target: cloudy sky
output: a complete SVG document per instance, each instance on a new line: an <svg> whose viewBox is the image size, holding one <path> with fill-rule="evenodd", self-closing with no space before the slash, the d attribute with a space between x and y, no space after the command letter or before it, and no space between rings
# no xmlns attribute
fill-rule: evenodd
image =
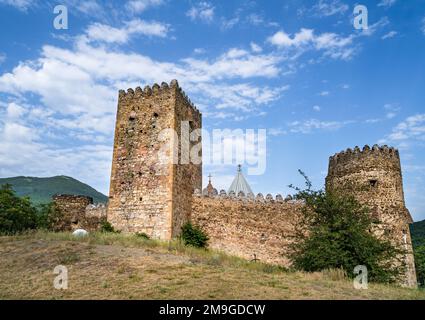
<svg viewBox="0 0 425 320"><path fill-rule="evenodd" d="M407 204L415 220L425 220L425 0L392 0L362 1L368 10L368 30L356 30L353 25L353 12L356 2L342 0L286 1L210 1L130 0L126 1L74 0L52 1L0 0L0 177L69 175L91 185L100 191L108 193L115 116L118 90L176 79L201 111L205 129L267 129L266 167L265 174L247 177L254 192L287 194L291 183L302 184L296 169L302 169L310 176L317 188L323 187L329 156L344 149L358 145L388 144L400 148ZM216 188L228 188L236 170L235 165L225 166L204 166L204 175L211 173ZM53 25L54 17L53 8L59 4L66 5L69 16L67 30L56 30Z"/></svg>

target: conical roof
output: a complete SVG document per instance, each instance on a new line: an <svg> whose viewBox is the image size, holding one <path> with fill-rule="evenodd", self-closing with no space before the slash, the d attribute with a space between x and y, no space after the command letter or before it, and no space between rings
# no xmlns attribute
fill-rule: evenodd
<svg viewBox="0 0 425 320"><path fill-rule="evenodd" d="M241 165L238 165L238 169L237 174L234 179L228 191L228 193L233 192L237 195L242 191L246 196L249 193L253 193L251 188L246 180L242 174Z"/></svg>

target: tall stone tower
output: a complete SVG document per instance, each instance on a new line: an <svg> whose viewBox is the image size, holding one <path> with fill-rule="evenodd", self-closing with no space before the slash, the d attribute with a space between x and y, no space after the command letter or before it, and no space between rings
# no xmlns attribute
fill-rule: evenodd
<svg viewBox="0 0 425 320"><path fill-rule="evenodd" d="M330 158L328 175L326 179L326 187L328 191L335 190L354 195L358 201L369 207L372 214L380 220L383 225L374 231L380 236L384 235L408 252L403 258L406 268L402 283L407 286L417 286L416 277L409 225L413 221L409 212L405 205L400 159L398 150L385 146L381 147L374 145L372 149L367 145L361 150L357 147L336 154Z"/></svg>
<svg viewBox="0 0 425 320"><path fill-rule="evenodd" d="M192 195L195 189L202 189L202 164L189 158L189 150L195 154L201 156L201 114L191 102L179 86L175 79L170 84L164 83L160 86L156 84L151 87L131 89L127 91L120 90L117 111L108 211L108 220L115 228L124 232L143 232L151 237L159 239L171 239L179 234L182 226L189 218L191 207Z"/></svg>

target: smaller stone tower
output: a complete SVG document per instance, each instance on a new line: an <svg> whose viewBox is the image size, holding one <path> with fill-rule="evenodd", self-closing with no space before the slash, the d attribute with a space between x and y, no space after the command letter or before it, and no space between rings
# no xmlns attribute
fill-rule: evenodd
<svg viewBox="0 0 425 320"><path fill-rule="evenodd" d="M190 151L202 155L200 130L202 126L200 113L181 89L175 79L169 85L163 81L161 86L155 84L151 87L124 90L119 91L118 107L116 121L108 212L108 219L115 228L124 232L143 232L154 238L167 240L178 235L183 224L189 219L192 195L195 189L202 189L202 162L192 162Z"/></svg>
<svg viewBox="0 0 425 320"><path fill-rule="evenodd" d="M402 283L407 286L417 286L412 246L409 228L409 224L413 222L410 214L405 205L400 159L398 150L386 146L380 147L374 144L373 148L366 146L361 150L357 147L336 154L330 158L328 175L326 179L326 189L330 191L335 190L348 194L354 195L359 202L368 206L372 214L382 222L383 227L374 231L379 235L385 234L391 241L407 250L404 260L406 265L406 271Z"/></svg>

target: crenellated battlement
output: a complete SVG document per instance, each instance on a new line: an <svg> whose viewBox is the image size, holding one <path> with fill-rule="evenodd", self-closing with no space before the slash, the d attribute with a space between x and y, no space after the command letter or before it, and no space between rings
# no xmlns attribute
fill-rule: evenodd
<svg viewBox="0 0 425 320"><path fill-rule="evenodd" d="M296 200L293 199L292 195L287 195L284 199L281 194L276 194L274 198L272 194L267 194L265 197L261 192L256 195L252 194L254 193L249 193L245 195L241 190L237 195L233 192L228 193L223 189L218 192L215 188L213 193L207 194L209 193L202 193L199 189L195 189L193 196L195 197L217 199L227 199L237 201L243 201L265 203L302 203L302 201Z"/></svg>
<svg viewBox="0 0 425 320"><path fill-rule="evenodd" d="M329 158L329 174L333 174L341 170L345 172L350 167L364 166L369 168L373 167L386 168L390 170L400 171L400 162L399 151L393 147L390 147L386 145L380 146L376 144L372 147L365 145L361 150L357 145L354 149L348 148L347 150L337 153Z"/></svg>
<svg viewBox="0 0 425 320"><path fill-rule="evenodd" d="M377 156L375 155L392 156L399 157L399 151L393 147L390 147L386 145L380 146L376 144L372 147L366 145L361 149L357 146L353 149L349 148L330 157L330 161L338 162L339 160L343 160L351 158L353 156L366 155L370 155Z"/></svg>
<svg viewBox="0 0 425 320"><path fill-rule="evenodd" d="M187 102L187 105L191 107L195 113L201 114L199 110L182 89L179 85L177 80L173 79L170 83L162 82L161 85L154 83L151 88L148 84L145 88L137 87L134 89L130 88L126 90L119 90L119 100L125 100L130 101L134 99L146 99L157 96L168 94L174 89L177 94L181 94L182 98Z"/></svg>

